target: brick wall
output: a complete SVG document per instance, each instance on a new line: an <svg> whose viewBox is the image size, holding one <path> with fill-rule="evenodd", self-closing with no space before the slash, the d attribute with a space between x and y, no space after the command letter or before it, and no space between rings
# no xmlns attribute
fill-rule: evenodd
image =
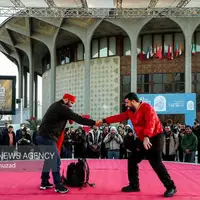
<svg viewBox="0 0 200 200"><path fill-rule="evenodd" d="M173 60L169 60L165 58L161 59L163 60L153 59L149 59L142 61L138 58L137 62L138 64L138 74L142 74L159 73L171 73L176 72L183 73L185 70L185 58L183 54L182 56L178 57ZM131 56L122 56L120 61L121 63L121 75L130 75L131 71ZM196 55L192 56L192 72L200 72L200 53L196 53Z"/></svg>

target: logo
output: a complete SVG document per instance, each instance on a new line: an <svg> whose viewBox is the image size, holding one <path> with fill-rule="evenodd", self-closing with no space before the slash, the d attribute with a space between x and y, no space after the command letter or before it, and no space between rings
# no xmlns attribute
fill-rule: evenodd
<svg viewBox="0 0 200 200"><path fill-rule="evenodd" d="M194 110L194 102L190 100L187 102L187 110Z"/></svg>
<svg viewBox="0 0 200 200"><path fill-rule="evenodd" d="M154 109L159 112L161 112L166 111L167 103L166 102L166 98L163 96L157 96L156 98L155 96L154 103Z"/></svg>

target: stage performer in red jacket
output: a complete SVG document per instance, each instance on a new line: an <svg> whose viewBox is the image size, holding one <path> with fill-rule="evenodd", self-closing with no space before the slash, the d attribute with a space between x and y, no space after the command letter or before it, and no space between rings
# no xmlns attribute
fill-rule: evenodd
<svg viewBox="0 0 200 200"><path fill-rule="evenodd" d="M42 181L40 189L44 190L49 188L53 188L53 184L49 183L49 174L51 169L55 186L55 191L61 193L66 193L69 191L62 183L60 172L60 164L61 164L59 152L62 144L62 134L68 120L73 121L79 124L90 126L99 125L97 120L97 122L91 119L84 118L72 111L71 107L76 102L76 97L70 94L64 94L62 99L52 104L47 110L43 118L40 126L38 131L38 135L36 138L39 147L45 154L45 159L44 163L41 177Z"/></svg>
<svg viewBox="0 0 200 200"><path fill-rule="evenodd" d="M147 103L140 101L136 93L130 93L125 96L125 104L128 109L124 112L118 115L108 117L102 120L102 123L106 123L108 124L120 122L125 121L130 119L131 121L137 136L137 142L135 147L133 146L132 152L128 159L128 173L129 185L122 188L122 192L135 192L140 191L139 182L139 178L138 171L139 173L138 165L144 158L148 159L151 166L156 173L163 184L166 188L164 195L164 197L172 197L176 192L176 188L173 181L170 177L167 170L162 162L162 154L164 139L163 130L162 125L158 117L156 112L152 106Z"/></svg>

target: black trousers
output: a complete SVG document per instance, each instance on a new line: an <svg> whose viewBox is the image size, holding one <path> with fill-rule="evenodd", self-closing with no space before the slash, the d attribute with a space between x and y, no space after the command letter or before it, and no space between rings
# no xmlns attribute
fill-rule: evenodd
<svg viewBox="0 0 200 200"><path fill-rule="evenodd" d="M147 150L146 151L143 145L143 142L138 139L133 150L131 154L129 154L128 161L128 173L129 185L133 186L134 187L139 187L139 169L138 165L142 160L146 158L149 162L151 166L159 178L160 180L167 189L170 189L175 188L174 182L172 180L166 168L162 162L162 153L164 141L164 135L162 134L158 134L160 135L155 136L150 139L152 145L151 149Z"/></svg>
<svg viewBox="0 0 200 200"><path fill-rule="evenodd" d="M200 140L198 140L198 150L197 148L198 152L198 163L200 163Z"/></svg>

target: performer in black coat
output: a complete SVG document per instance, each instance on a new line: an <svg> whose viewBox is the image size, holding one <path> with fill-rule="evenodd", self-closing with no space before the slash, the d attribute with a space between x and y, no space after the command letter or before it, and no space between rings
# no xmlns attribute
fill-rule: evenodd
<svg viewBox="0 0 200 200"><path fill-rule="evenodd" d="M61 162L57 147L57 143L56 143L59 139L63 131L68 120L75 121L76 123L89 126L98 125L98 120L96 123L94 120L85 118L82 117L71 110L72 105L76 102L76 97L69 94L65 94L62 99L54 103L49 107L44 116L38 131L37 143L41 148L44 153L46 153L42 155L48 155L44 162L41 179L43 180L41 184L40 189L44 190L53 187L53 184L49 183L49 174L51 169L55 186L55 192L66 193L70 191L62 184L60 172L60 166Z"/></svg>

